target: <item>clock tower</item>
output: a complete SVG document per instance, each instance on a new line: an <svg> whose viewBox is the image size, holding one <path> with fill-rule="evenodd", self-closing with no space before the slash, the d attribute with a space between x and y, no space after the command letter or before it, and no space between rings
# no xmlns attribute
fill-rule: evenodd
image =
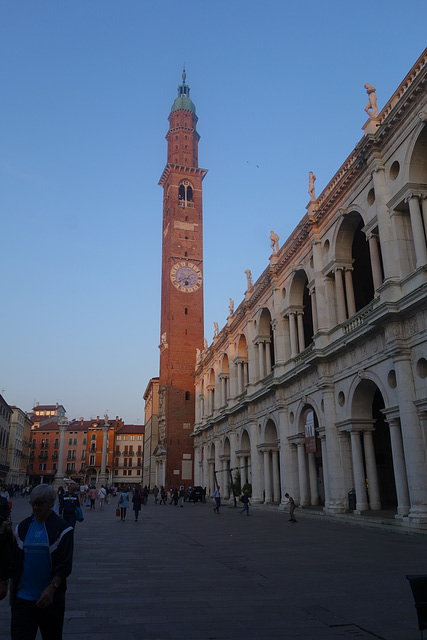
<svg viewBox="0 0 427 640"><path fill-rule="evenodd" d="M167 163L159 182L163 190L161 315L160 365L159 386L159 442L155 453L159 467L158 482L168 488L184 484L186 488L193 484L193 441L190 435L195 421L195 398L194 375L197 349L203 350L204 327L203 306L203 242L202 183L207 171L198 167L198 143L200 137L196 130L197 120L195 105L191 100L184 69L177 97L173 103L169 117Z"/></svg>

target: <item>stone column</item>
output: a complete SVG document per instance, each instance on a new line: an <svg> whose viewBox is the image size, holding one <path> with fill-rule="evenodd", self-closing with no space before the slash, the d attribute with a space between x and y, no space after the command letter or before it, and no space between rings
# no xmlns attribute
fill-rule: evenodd
<svg viewBox="0 0 427 640"><path fill-rule="evenodd" d="M422 213L424 224L424 229L426 238L427 240L427 197L425 194L422 198L421 203L422 209Z"/></svg>
<svg viewBox="0 0 427 640"><path fill-rule="evenodd" d="M201 412L200 411L200 395L199 386L197 383L195 391L195 422L197 425L200 421Z"/></svg>
<svg viewBox="0 0 427 640"><path fill-rule="evenodd" d="M347 297L348 315L350 317L356 313L356 308L354 294L353 282L351 273L352 269L346 268L344 273L345 281L346 299Z"/></svg>
<svg viewBox="0 0 427 640"><path fill-rule="evenodd" d="M315 458L315 453L309 453L308 456L309 480L310 484L310 504L313 506L317 506L319 503L319 499L317 481L317 472Z"/></svg>
<svg viewBox="0 0 427 640"><path fill-rule="evenodd" d="M312 311L313 331L314 335L317 334L318 330L317 306L316 301L316 292L314 288L310 290L311 302Z"/></svg>
<svg viewBox="0 0 427 640"><path fill-rule="evenodd" d="M220 375L221 395L221 407L224 407L226 403L226 380L223 374Z"/></svg>
<svg viewBox="0 0 427 640"><path fill-rule="evenodd" d="M298 312L297 314L298 336L298 340L299 352L300 352L304 351L305 347L304 329L303 322L303 312Z"/></svg>
<svg viewBox="0 0 427 640"><path fill-rule="evenodd" d="M242 456L238 456L238 462L237 467L238 465L241 477L241 483L242 487L248 482L247 467L246 457Z"/></svg>
<svg viewBox="0 0 427 640"><path fill-rule="evenodd" d="M265 344L265 357L266 375L268 376L271 372L272 370L271 357L270 342L266 341Z"/></svg>
<svg viewBox="0 0 427 640"><path fill-rule="evenodd" d="M290 333L291 353L291 358L295 358L298 353L297 339L296 312L289 312Z"/></svg>
<svg viewBox="0 0 427 640"><path fill-rule="evenodd" d="M302 439L297 442L298 460L298 475L300 491L300 502L301 506L306 506L310 504L308 483L307 480L306 454L305 451L305 443L303 439Z"/></svg>
<svg viewBox="0 0 427 640"><path fill-rule="evenodd" d="M280 443L280 448L279 452L280 462L279 466L280 474L281 504L281 508L285 508L287 501L284 495L287 492L294 496L292 481L292 458L289 439L290 433L288 418L288 411L285 403L283 401L278 411L278 432Z"/></svg>
<svg viewBox="0 0 427 640"><path fill-rule="evenodd" d="M366 484L365 472L364 470L360 434L360 430L352 430L351 435L352 455L353 465L354 483L356 494L356 510L360 512L368 509L369 507L367 499Z"/></svg>
<svg viewBox="0 0 427 640"><path fill-rule="evenodd" d="M337 267L334 271L335 279L336 292L337 304L337 314L338 324L342 323L347 319L346 310L344 291L342 273L342 268Z"/></svg>
<svg viewBox="0 0 427 640"><path fill-rule="evenodd" d="M103 438L102 445L101 464L101 468L100 473L98 477L98 485L107 484L108 476L106 471L107 461L107 449L109 428L110 428L109 424L102 425Z"/></svg>
<svg viewBox="0 0 427 640"><path fill-rule="evenodd" d="M273 501L276 503L280 502L280 482L279 459L279 452L276 450L272 450L272 463L273 485Z"/></svg>
<svg viewBox="0 0 427 640"><path fill-rule="evenodd" d="M215 489L215 477L214 473L215 469L214 461L210 459L209 464L209 492L210 496L213 496L213 493Z"/></svg>
<svg viewBox="0 0 427 640"><path fill-rule="evenodd" d="M408 199L411 223L416 259L416 267L418 268L425 265L427 262L427 254L426 241L422 221L420 204L417 196L411 195Z"/></svg>
<svg viewBox="0 0 427 640"><path fill-rule="evenodd" d="M415 392L410 352L402 349L394 358L397 382L400 417L409 491L411 503L409 518L416 524L427 526L427 471L425 463L425 455L423 437L420 423L416 408L414 404Z"/></svg>
<svg viewBox="0 0 427 640"><path fill-rule="evenodd" d="M64 474L64 459L65 439L65 435L67 428L68 424L67 420L61 419L58 424L59 434L59 446L57 467L57 471L54 478L53 487L56 489L63 484Z"/></svg>
<svg viewBox="0 0 427 640"><path fill-rule="evenodd" d="M291 355L290 340L290 324L288 316L283 316L283 328L284 332L283 336L284 358L285 363L290 359Z"/></svg>
<svg viewBox="0 0 427 640"><path fill-rule="evenodd" d="M328 327L327 301L328 297L326 293L326 280L323 271L323 260L320 239L314 236L312 243L313 256L314 274L314 285L313 292L315 296L312 303L314 309L313 314L313 324L315 315L316 319L316 328L313 333L320 331L326 331Z"/></svg>
<svg viewBox="0 0 427 640"><path fill-rule="evenodd" d="M368 237L370 256L372 270L374 289L376 292L381 285L383 281L381 265L379 252L377 240L377 236L371 232Z"/></svg>
<svg viewBox="0 0 427 640"><path fill-rule="evenodd" d="M379 167L373 171L372 176L374 184L379 234L380 239L385 279L393 279L398 277L398 265L395 256L396 248L394 236L394 227L387 205L389 198L385 176L385 171L383 167Z"/></svg>
<svg viewBox="0 0 427 640"><path fill-rule="evenodd" d="M381 503L377 469L375 458L375 453L373 441L372 430L364 430L363 436L367 476L369 491L369 506L371 510L381 510L382 506Z"/></svg>
<svg viewBox="0 0 427 640"><path fill-rule="evenodd" d="M201 467L201 457L200 450L199 446L196 445L194 448L194 485L197 486L202 486Z"/></svg>
<svg viewBox="0 0 427 640"><path fill-rule="evenodd" d="M248 363L245 361L242 362L243 374L243 382L244 384L242 392L245 392L246 388L246 387L248 384Z"/></svg>
<svg viewBox="0 0 427 640"><path fill-rule="evenodd" d="M239 395L243 393L243 371L242 364L239 360L236 364L237 368L237 395Z"/></svg>
<svg viewBox="0 0 427 640"><path fill-rule="evenodd" d="M261 455L257 446L257 420L252 419L249 423L247 427L250 438L250 453L251 473L252 495L252 501L254 504L263 502L263 496L262 485L263 483L261 471Z"/></svg>
<svg viewBox="0 0 427 640"><path fill-rule="evenodd" d="M270 455L270 451L265 451L264 449L263 453L264 463L264 502L268 503L272 502L272 489L271 476Z"/></svg>
<svg viewBox="0 0 427 640"><path fill-rule="evenodd" d="M335 403L332 383L326 383L322 388L324 404L326 447L326 461L327 479L325 482L329 489L329 498L327 504L325 500L325 511L328 513L343 513L346 509L346 497L343 486L340 449L338 438L338 433L335 425L336 417ZM317 370L321 371L320 366Z"/></svg>
<svg viewBox="0 0 427 640"><path fill-rule="evenodd" d="M222 485L221 494L225 500L230 498L229 483L229 459L222 458L222 467L221 480L218 480L220 485Z"/></svg>
<svg viewBox="0 0 427 640"><path fill-rule="evenodd" d="M258 342L258 358L259 376L259 380L261 380L265 377L264 356L264 343L260 342Z"/></svg>
<svg viewBox="0 0 427 640"><path fill-rule="evenodd" d="M284 333L284 324L283 319L279 316L280 317L272 322L273 328L273 336L275 353L276 365L283 364L286 360L285 344Z"/></svg>
<svg viewBox="0 0 427 640"><path fill-rule="evenodd" d="M329 485L328 476L327 455L326 440L325 433L319 434L321 444L322 460L323 475L324 491L324 499L325 505L329 504L330 498Z"/></svg>
<svg viewBox="0 0 427 640"><path fill-rule="evenodd" d="M407 516L410 509L410 502L407 478L407 474L403 448L402 435L398 418L387 418L389 425L395 481L397 500L397 517Z"/></svg>

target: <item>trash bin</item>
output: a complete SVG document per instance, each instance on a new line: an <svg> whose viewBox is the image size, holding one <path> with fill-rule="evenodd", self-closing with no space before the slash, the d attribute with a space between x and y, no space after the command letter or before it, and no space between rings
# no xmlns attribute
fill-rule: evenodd
<svg viewBox="0 0 427 640"><path fill-rule="evenodd" d="M353 511L356 510L356 493L354 489L352 489L348 494L348 506L349 510Z"/></svg>

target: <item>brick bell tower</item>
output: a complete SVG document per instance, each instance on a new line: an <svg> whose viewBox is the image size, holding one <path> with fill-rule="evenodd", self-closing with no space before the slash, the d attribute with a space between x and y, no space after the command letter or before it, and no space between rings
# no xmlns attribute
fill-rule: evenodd
<svg viewBox="0 0 427 640"><path fill-rule="evenodd" d="M196 130L197 119L195 106L191 99L184 69L178 91L169 116L167 163L159 182L164 191L163 204L162 264L160 368L159 385L159 443L156 449L159 482L167 488L193 485L193 441L190 435L195 421L195 390L193 373L195 369L196 349L203 350L204 334L203 299L203 242L202 183L207 171L198 167L198 144L200 137Z"/></svg>

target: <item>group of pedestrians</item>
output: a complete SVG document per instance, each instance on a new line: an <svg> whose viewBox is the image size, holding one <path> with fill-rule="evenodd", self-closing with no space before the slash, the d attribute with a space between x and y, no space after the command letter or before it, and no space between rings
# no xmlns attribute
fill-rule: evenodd
<svg viewBox="0 0 427 640"><path fill-rule="evenodd" d="M134 521L138 523L138 517L142 506L147 504L149 492L146 486L142 490L138 487L133 490L131 487L123 488L119 493L118 510L120 513L121 522L126 522L126 515L131 501L134 514Z"/></svg>

